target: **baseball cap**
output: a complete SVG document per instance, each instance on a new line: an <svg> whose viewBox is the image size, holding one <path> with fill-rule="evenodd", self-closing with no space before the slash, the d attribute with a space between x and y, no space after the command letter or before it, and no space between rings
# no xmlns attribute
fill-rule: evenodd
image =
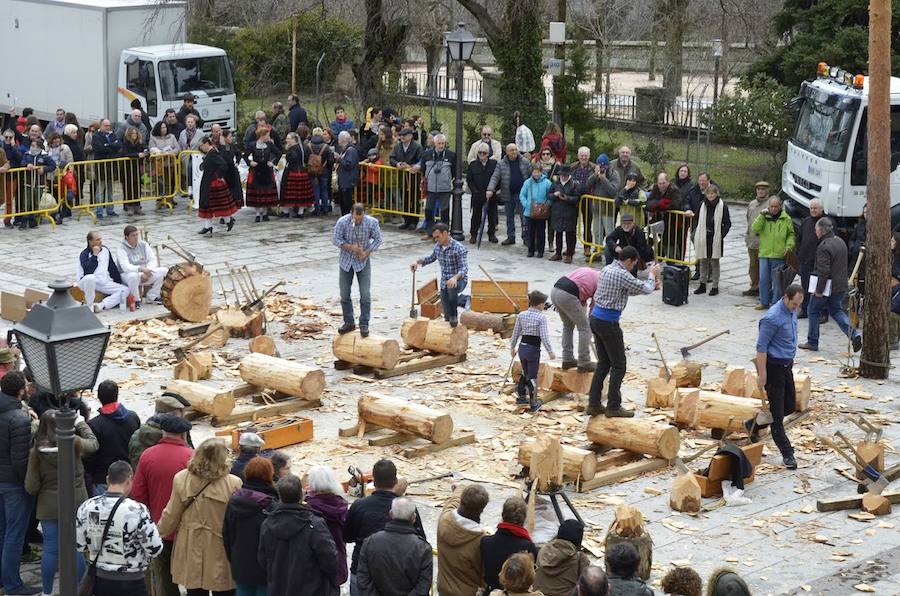
<svg viewBox="0 0 900 596"><path fill-rule="evenodd" d="M601 154L597 156L596 163L599 165L605 166L609 165L610 161L608 155L604 153Z"/></svg>
<svg viewBox="0 0 900 596"><path fill-rule="evenodd" d="M240 446L251 447L262 447L264 444L264 439L257 434L252 432L245 432L240 435L239 444Z"/></svg>

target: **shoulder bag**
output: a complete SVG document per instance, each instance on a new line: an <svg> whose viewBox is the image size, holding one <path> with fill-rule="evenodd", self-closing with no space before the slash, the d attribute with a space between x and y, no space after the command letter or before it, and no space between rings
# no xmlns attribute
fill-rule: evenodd
<svg viewBox="0 0 900 596"><path fill-rule="evenodd" d="M536 220L547 220L550 216L550 205L548 200L541 203L535 202L534 184L532 184L530 189L531 195L531 213L530 218Z"/></svg>
<svg viewBox="0 0 900 596"><path fill-rule="evenodd" d="M104 526L99 547L97 553L89 564L84 575L81 580L78 587L77 596L93 596L97 570L97 563L102 553L105 542L112 522L119 505L127 498L123 496L116 501Z"/></svg>

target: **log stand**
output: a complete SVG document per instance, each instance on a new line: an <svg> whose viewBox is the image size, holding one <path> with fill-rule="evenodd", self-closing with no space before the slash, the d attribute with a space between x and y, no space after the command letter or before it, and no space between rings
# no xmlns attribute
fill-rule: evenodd
<svg viewBox="0 0 900 596"><path fill-rule="evenodd" d="M391 369L384 369L362 365L358 365L342 360L334 360L334 366L335 370L351 370L356 374L372 374L375 379L384 379L459 363L466 360L466 354L456 355L438 354L424 350L416 350L401 354L395 367Z"/></svg>
<svg viewBox="0 0 900 596"><path fill-rule="evenodd" d="M321 405L320 400L309 400L277 392L273 393L265 392L263 388L247 383L243 383L230 390L230 394L237 400L234 410L230 414L223 416L213 416L211 422L212 427L219 427L251 422L288 414L304 409L314 408Z"/></svg>
<svg viewBox="0 0 900 596"><path fill-rule="evenodd" d="M544 496L548 497L560 524L566 519L559 504L559 498L561 498L569 510L577 520L583 524L585 523L576 509L562 486L552 486L546 490L537 490L536 494L540 496ZM527 502L531 489L532 481L526 484L523 497Z"/></svg>
<svg viewBox="0 0 900 596"><path fill-rule="evenodd" d="M413 435L402 432L391 431L387 434L381 433L376 437L368 437L368 446L381 447L395 445L407 445L400 450L403 457L409 459L423 455L440 452L449 448L478 442L474 434L470 432L461 433L442 443L431 443ZM361 438L367 434L382 430L389 430L382 427L361 421L353 426L339 429L338 434L340 438L357 437Z"/></svg>
<svg viewBox="0 0 900 596"><path fill-rule="evenodd" d="M661 458L653 458L623 449L615 448L591 443L583 448L597 452L597 461L596 474L592 480L579 482L576 486L579 493L590 492L597 488L617 483L632 477L666 468L672 464L668 460Z"/></svg>

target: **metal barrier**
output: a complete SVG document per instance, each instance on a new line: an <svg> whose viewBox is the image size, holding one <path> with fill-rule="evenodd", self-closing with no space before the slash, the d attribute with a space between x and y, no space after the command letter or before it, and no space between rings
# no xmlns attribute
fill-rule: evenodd
<svg viewBox="0 0 900 596"><path fill-rule="evenodd" d="M405 170L386 165L360 163L360 182L357 188L357 201L363 203L373 215L388 214L420 218L424 217L422 182L422 173Z"/></svg>
<svg viewBox="0 0 900 596"><path fill-rule="evenodd" d="M52 172L48 175L38 173L37 170L23 167L10 169L0 174L0 202L4 209L3 219L4 223L21 224L28 226L32 221L37 226L45 219L55 228L56 222L52 215L57 212L61 203L60 198L62 194L56 183L57 179ZM51 207L41 208L41 199L44 194L51 194L55 200L55 204Z"/></svg>
<svg viewBox="0 0 900 596"><path fill-rule="evenodd" d="M579 204L579 210L577 228L577 238L587 247L591 249L587 263L592 264L595 257L602 256L606 237L615 229L617 217L617 211L614 199L606 197L601 197L590 195L582 195Z"/></svg>
<svg viewBox="0 0 900 596"><path fill-rule="evenodd" d="M661 233L653 234L651 240L657 260L676 264L692 266L696 264L696 257L693 253L692 222L693 218L683 211L671 210L663 213L661 218L656 218L665 224Z"/></svg>
<svg viewBox="0 0 900 596"><path fill-rule="evenodd" d="M62 187L69 171L74 179L74 184L69 184L65 193L66 203L78 219L85 214L96 220L103 212L110 213L115 205L139 205L144 201L157 201L157 207L166 207L173 210L172 200L180 190L181 154L161 153L142 158L123 157L104 160L89 160L70 163L62 170L58 170L57 180Z"/></svg>
<svg viewBox="0 0 900 596"><path fill-rule="evenodd" d="M181 150L178 155L178 163L179 171L177 176L178 186L178 194L187 197L187 208L189 212L193 210L193 204L194 200L193 193L193 180L194 176L193 159L193 155L205 155L200 150Z"/></svg>

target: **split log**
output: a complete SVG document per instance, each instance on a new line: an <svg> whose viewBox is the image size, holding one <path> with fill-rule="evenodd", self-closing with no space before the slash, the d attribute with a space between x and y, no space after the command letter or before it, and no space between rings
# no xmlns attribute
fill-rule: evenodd
<svg viewBox="0 0 900 596"><path fill-rule="evenodd" d="M795 412L803 412L809 409L809 404L811 393L811 380L809 375L795 374L794 379L796 397L795 404Z"/></svg>
<svg viewBox="0 0 900 596"><path fill-rule="evenodd" d="M862 510L866 512L878 516L890 514L892 508L890 500L883 495L877 495L870 493L865 493L862 498Z"/></svg>
<svg viewBox="0 0 900 596"><path fill-rule="evenodd" d="M539 366L536 382L537 387L541 389L548 389L552 383L553 379L553 372L550 367L546 362L542 362ZM513 381L517 383L522 374L522 368L520 360L513 360L512 377Z"/></svg>
<svg viewBox="0 0 900 596"><path fill-rule="evenodd" d="M673 482L669 498L670 507L675 511L692 513L699 512L701 503L701 489L698 481L693 473L685 473L676 477Z"/></svg>
<svg viewBox="0 0 900 596"><path fill-rule="evenodd" d="M678 425L690 428L706 428L739 431L743 429L743 422L752 418L760 411L761 402L755 399L733 396L711 391L691 390L693 391L680 391L675 405L675 420Z"/></svg>
<svg viewBox="0 0 900 596"><path fill-rule="evenodd" d="M552 375L551 382L548 388L553 391L561 393L568 393L588 395L593 376L593 372L580 373L574 368L564 370L559 366L555 366L549 363L549 369Z"/></svg>
<svg viewBox="0 0 900 596"><path fill-rule="evenodd" d="M729 366L725 369L724 376L720 391L724 394L744 397L745 385L745 375L746 371L745 367L739 366Z"/></svg>
<svg viewBox="0 0 900 596"><path fill-rule="evenodd" d="M259 353L271 356L275 356L276 352L276 346L274 340L270 337L266 335L260 335L251 339L249 343L249 351L252 353Z"/></svg>
<svg viewBox="0 0 900 596"><path fill-rule="evenodd" d="M399 344L396 340L385 337L371 335L365 338L361 337L357 330L350 333L336 335L332 343L333 355L340 360L354 364L358 364L385 370L389 370L396 367L400 354Z"/></svg>
<svg viewBox="0 0 900 596"><path fill-rule="evenodd" d="M225 308L216 312L216 319L229 333L231 337L248 338L253 338L262 334L264 321L262 312L255 312L249 315L236 308Z"/></svg>
<svg viewBox="0 0 900 596"><path fill-rule="evenodd" d="M699 387L701 383L702 370L701 364L697 362L688 360L682 360L670 367L671 377L675 379L677 387ZM659 377L666 378L666 372L664 367L660 367L659 372Z"/></svg>
<svg viewBox="0 0 900 596"><path fill-rule="evenodd" d="M562 449L558 436L545 434L539 436L532 442L530 455L529 478L534 481L533 490L546 491L562 485L564 474L564 465Z"/></svg>
<svg viewBox="0 0 900 596"><path fill-rule="evenodd" d="M177 363L174 368L174 378L176 379L194 382L201 380L209 379L212 371L212 355L208 352L197 352L188 354L187 358Z"/></svg>
<svg viewBox="0 0 900 596"><path fill-rule="evenodd" d="M452 417L446 413L423 405L415 404L399 399L376 393L371 393L358 398L358 414L361 421L390 429L424 438L438 444L446 442L451 438L453 427Z"/></svg>
<svg viewBox="0 0 900 596"><path fill-rule="evenodd" d="M321 369L259 353L250 353L241 360L239 367L241 378L246 382L250 384L276 390L286 394L312 401L319 400L325 386L325 380L324 373Z"/></svg>
<svg viewBox="0 0 900 596"><path fill-rule="evenodd" d="M167 383L166 390L177 393L186 399L195 410L218 417L230 415L235 406L235 397L229 392L221 392L210 386L183 380L174 380Z"/></svg>
<svg viewBox="0 0 900 596"><path fill-rule="evenodd" d="M568 445L562 445L563 475L565 479L574 482L580 479L584 481L592 480L596 474L597 461L596 454L592 451ZM524 467L530 467L531 453L535 443L534 437L521 442L518 451L518 461Z"/></svg>
<svg viewBox="0 0 900 596"><path fill-rule="evenodd" d="M215 331L199 344L201 347L213 349L218 349L225 346L230 336L229 332L223 327L219 326L217 330Z"/></svg>
<svg viewBox="0 0 900 596"><path fill-rule="evenodd" d="M423 317L416 318L418 319L407 318L403 323L401 327L401 336L406 346L415 347L423 344L430 319Z"/></svg>
<svg viewBox="0 0 900 596"><path fill-rule="evenodd" d="M680 446L680 431L675 427L641 418L607 418L603 416L595 416L589 420L587 428L587 438L594 443L623 449L669 460L673 459L677 456Z"/></svg>
<svg viewBox="0 0 900 596"><path fill-rule="evenodd" d="M675 379L655 378L651 378L648 383L647 388L646 407L651 408L665 408L672 407L675 402L675 396L678 391Z"/></svg>
<svg viewBox="0 0 900 596"><path fill-rule="evenodd" d="M463 310L459 316L459 322L467 328L471 330L480 331L491 331L495 333L502 333L506 327L506 315L497 313L485 313L468 310Z"/></svg>
<svg viewBox="0 0 900 596"><path fill-rule="evenodd" d="M747 370L745 373L745 380L743 396L749 398L762 399L763 395L757 383L758 378L755 370Z"/></svg>
<svg viewBox="0 0 900 596"><path fill-rule="evenodd" d="M437 320L429 320L424 337L420 343L411 343L415 338L410 334L405 340L410 345L416 348L444 354L461 355L466 353L468 346L468 329L462 325L452 327L447 321Z"/></svg>

